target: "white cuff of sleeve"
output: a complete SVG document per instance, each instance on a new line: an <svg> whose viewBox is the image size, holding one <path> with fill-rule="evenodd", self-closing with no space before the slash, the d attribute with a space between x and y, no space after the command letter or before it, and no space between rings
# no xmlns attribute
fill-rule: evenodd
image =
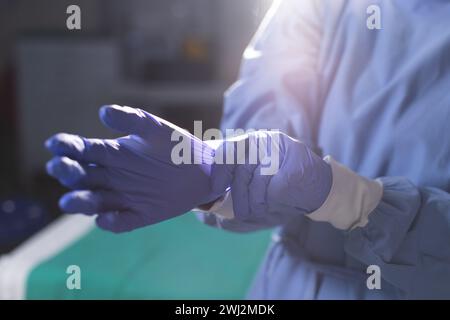
<svg viewBox="0 0 450 320"><path fill-rule="evenodd" d="M221 217L221 218L228 219L233 219L234 217L233 201L232 200L231 191L227 191L227 193L221 198L216 201L208 210L204 210L197 208L193 209L194 212L201 212L212 213Z"/></svg>
<svg viewBox="0 0 450 320"><path fill-rule="evenodd" d="M328 155L324 160L331 165L333 181L331 189L329 194L323 205L317 210L307 215L311 219L315 221L325 222L329 222L335 227L342 230L349 230L367 225L369 215L378 205L381 200L383 193L383 187L381 181L377 180L370 180L359 175L337 162Z"/></svg>

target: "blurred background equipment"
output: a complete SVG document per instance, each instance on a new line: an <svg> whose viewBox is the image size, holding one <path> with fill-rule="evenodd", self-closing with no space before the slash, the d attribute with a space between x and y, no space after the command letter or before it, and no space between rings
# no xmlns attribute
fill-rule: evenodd
<svg viewBox="0 0 450 320"><path fill-rule="evenodd" d="M16 197L14 198L0 199L0 250L4 251L9 250L14 247L45 226L49 221L49 215L43 205L33 200L21 197Z"/></svg>
<svg viewBox="0 0 450 320"><path fill-rule="evenodd" d="M118 235L105 232L95 228L91 218L79 215L70 215L62 217L7 256L0 258L0 299L176 299L243 299L258 269L270 238L270 231L246 234L223 232L205 226L198 222L191 212L178 218L132 232ZM66 268L74 264L78 265L82 271L81 290L67 290L65 286L67 277Z"/></svg>
<svg viewBox="0 0 450 320"><path fill-rule="evenodd" d="M114 42L97 38L93 39L78 39L68 40L63 38L45 37L32 37L19 40L16 51L19 111L18 124L21 150L19 156L21 174L24 179L42 170L42 165L48 159L48 155L42 146L42 142L56 132L78 132L86 136L104 136L109 134L98 121L97 108L107 101L114 101L113 89L118 80L118 57L117 47Z"/></svg>

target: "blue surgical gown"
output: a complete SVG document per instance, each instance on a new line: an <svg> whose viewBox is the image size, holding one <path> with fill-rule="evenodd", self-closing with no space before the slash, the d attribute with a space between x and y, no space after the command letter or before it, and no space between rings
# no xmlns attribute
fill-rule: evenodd
<svg viewBox="0 0 450 320"><path fill-rule="evenodd" d="M266 299L383 299L450 298L450 8L450 1L434 0L352 0L287 0L275 2L251 43L245 51L239 79L226 93L222 128L279 129L303 141L320 154L328 155L365 177L381 179L385 188L382 200L370 216L367 226L349 231L340 231L327 223L317 222L301 217L276 232L268 252L249 293L249 298ZM368 265L379 265L381 273L381 289L369 290L366 283L369 276L366 271ZM371 4L380 7L381 29L368 29L367 19L372 15L366 10Z"/></svg>

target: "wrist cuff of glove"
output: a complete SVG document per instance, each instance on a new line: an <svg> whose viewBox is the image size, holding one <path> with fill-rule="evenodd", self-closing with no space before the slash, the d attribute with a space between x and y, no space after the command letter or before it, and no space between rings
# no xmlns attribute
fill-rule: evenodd
<svg viewBox="0 0 450 320"><path fill-rule="evenodd" d="M226 194L217 200L208 208L201 208L201 207L193 209L194 212L202 212L213 213L225 219L233 219L234 217L233 202L232 203L231 191L227 191Z"/></svg>
<svg viewBox="0 0 450 320"><path fill-rule="evenodd" d="M368 222L368 218L370 214L378 205L381 200L383 193L383 187L380 180L370 180L358 175L354 172L337 162L329 156L323 159L331 165L333 181L331 189L327 198L321 207L317 210L307 215L311 219L315 221L325 222L329 222L335 227L342 230L350 230L357 227L364 227Z"/></svg>

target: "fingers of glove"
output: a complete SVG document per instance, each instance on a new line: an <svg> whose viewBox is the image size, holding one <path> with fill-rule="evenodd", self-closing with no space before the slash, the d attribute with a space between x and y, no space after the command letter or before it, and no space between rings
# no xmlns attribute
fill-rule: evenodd
<svg viewBox="0 0 450 320"><path fill-rule="evenodd" d="M107 158L108 149L116 149L119 147L114 144L114 140L89 139L76 135L60 133L51 137L45 142L45 146L54 154L58 156L65 156L78 161L88 163L94 163L102 165L108 165Z"/></svg>
<svg viewBox="0 0 450 320"><path fill-rule="evenodd" d="M121 233L131 231L138 228L143 227L147 225L142 217L137 213L129 211L116 211L112 212L108 212L104 213L98 215L96 219L96 223L99 228L116 233Z"/></svg>
<svg viewBox="0 0 450 320"><path fill-rule="evenodd" d="M243 135L241 136L237 136L225 141L220 141L214 149L214 163L211 170L212 182L212 190L216 193L223 193L231 184L236 171L239 166L250 166L255 164L249 164L247 153L247 135Z"/></svg>
<svg viewBox="0 0 450 320"><path fill-rule="evenodd" d="M57 179L63 185L69 188L77 189L100 188L98 187L107 188L108 186L108 181L106 171L104 168L87 165L83 165L76 161L66 157L55 157L46 164L47 173Z"/></svg>
<svg viewBox="0 0 450 320"><path fill-rule="evenodd" d="M117 192L101 190L95 191L84 190L82 191L74 191L66 194L59 200L59 205L62 210L67 213L83 213L89 215L105 212L121 210L126 209L127 200Z"/></svg>
<svg viewBox="0 0 450 320"><path fill-rule="evenodd" d="M222 195L231 186L236 166L235 165L219 164L213 164L211 168L211 178L212 176L211 185L212 193L215 195Z"/></svg>
<svg viewBox="0 0 450 320"><path fill-rule="evenodd" d="M249 205L249 186L252 179L254 169L253 166L238 165L235 170L232 184L231 189L233 201L233 208L235 213L238 218L245 218L249 217L251 213L251 209Z"/></svg>
<svg viewBox="0 0 450 320"><path fill-rule="evenodd" d="M259 166L253 173L253 175L248 187L249 193L249 204L253 213L258 214L262 214L266 212L268 192L268 186L272 176L266 175L261 174Z"/></svg>
<svg viewBox="0 0 450 320"><path fill-rule="evenodd" d="M143 138L146 138L150 136L163 126L158 117L151 115L151 114L140 109L125 106L111 105L100 107L99 115L102 122L109 128L116 131L127 134L132 134L137 135Z"/></svg>
<svg viewBox="0 0 450 320"><path fill-rule="evenodd" d="M170 122L150 113L140 109L124 106L110 105L108 106L104 106L100 109L99 114L101 121L110 129L124 133L128 135L133 135L141 137L147 142L151 141L153 147L157 150L163 150L162 146L170 146L173 142L181 137L189 139L193 142L197 142L201 146L202 144L200 140L186 130L181 128ZM177 132L177 136L173 134Z"/></svg>

